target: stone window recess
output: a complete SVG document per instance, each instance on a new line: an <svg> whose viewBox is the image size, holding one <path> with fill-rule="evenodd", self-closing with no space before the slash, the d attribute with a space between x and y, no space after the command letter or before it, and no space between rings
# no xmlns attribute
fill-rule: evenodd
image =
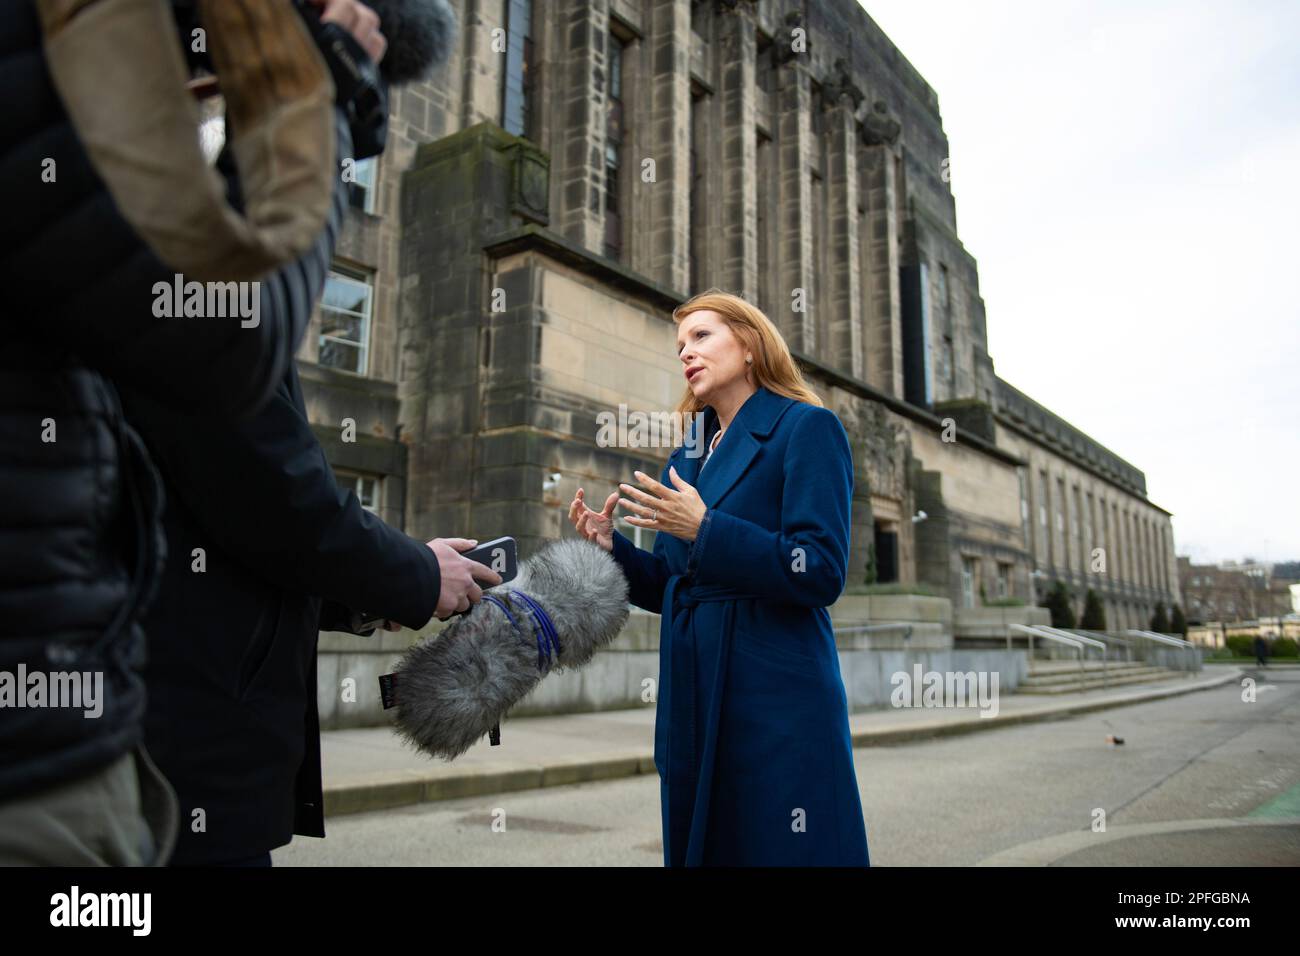
<svg viewBox="0 0 1300 956"><path fill-rule="evenodd" d="M349 205L358 211L373 214L376 206L376 192L377 156L355 161L355 179L347 183Z"/></svg>
<svg viewBox="0 0 1300 956"><path fill-rule="evenodd" d="M536 140L536 112L535 95L536 82L535 51L532 34L532 0L507 0L507 36L505 69L502 80L502 127L510 134Z"/></svg>
<svg viewBox="0 0 1300 956"><path fill-rule="evenodd" d="M700 85L692 81L691 90L689 129L689 281L691 293L703 289L701 278L705 273L705 257L707 182L701 149L707 138L705 99L707 94ZM761 184L758 188L759 196L764 195Z"/></svg>
<svg viewBox="0 0 1300 956"><path fill-rule="evenodd" d="M624 41L614 34L608 36L609 62L609 79L606 120L604 230L604 256L618 260L622 251L622 194L621 185L624 143L627 135L623 97L623 69Z"/></svg>
<svg viewBox="0 0 1300 956"><path fill-rule="evenodd" d="M972 608L976 606L975 599L978 587L977 580L977 558L963 557L961 577L963 607Z"/></svg>
<svg viewBox="0 0 1300 956"><path fill-rule="evenodd" d="M372 279L365 274L336 264L330 271L327 278L321 304L321 326L318 361L319 365L361 375L367 374L367 368L373 297Z"/></svg>
<svg viewBox="0 0 1300 956"><path fill-rule="evenodd" d="M549 169L547 156L529 142L517 142L504 152L509 155L513 172L512 178L511 212L544 225L549 223L548 193Z"/></svg>
<svg viewBox="0 0 1300 956"><path fill-rule="evenodd" d="M383 483L382 476L370 474L341 471L336 470L335 477L339 486L355 493L363 508L378 515L382 504L382 493Z"/></svg>

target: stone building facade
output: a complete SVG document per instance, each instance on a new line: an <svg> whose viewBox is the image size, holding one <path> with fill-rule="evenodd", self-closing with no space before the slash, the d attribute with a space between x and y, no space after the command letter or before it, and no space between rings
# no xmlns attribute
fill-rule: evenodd
<svg viewBox="0 0 1300 956"><path fill-rule="evenodd" d="M1186 599L1186 615L1189 623L1242 622L1292 613L1292 581L1275 576L1272 564L1226 562L1216 565L1193 564L1188 557L1178 557L1177 570L1182 591Z"/></svg>
<svg viewBox="0 0 1300 956"><path fill-rule="evenodd" d="M1179 600L1170 515L1147 499L1143 474L997 377L990 357L976 263L958 237L937 95L854 0L454 0L461 26L456 56L428 81L394 92L387 152L361 168L328 295L301 355L311 419L336 467L379 514L418 536L516 537L525 556L546 540L572 533L565 511L579 484L598 502L636 469L658 474L671 442L612 445L597 440L602 412L670 412L685 392L670 311L691 293L713 286L742 294L760 306L781 330L814 389L845 423L857 457L850 581L926 585L965 607L1006 597L1033 603L1053 577L1103 593L1111 627L1145 626L1155 602ZM1104 570L1093 570L1092 549L1105 548Z"/></svg>

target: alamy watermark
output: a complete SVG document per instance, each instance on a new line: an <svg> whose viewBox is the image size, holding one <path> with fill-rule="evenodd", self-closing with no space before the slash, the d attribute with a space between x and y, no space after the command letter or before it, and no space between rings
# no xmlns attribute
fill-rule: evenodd
<svg viewBox="0 0 1300 956"><path fill-rule="evenodd" d="M996 671L964 672L923 671L921 663L915 663L911 674L905 671L897 671L890 677L894 689L891 693L891 704L895 707L977 707L981 709L980 717L995 717L999 711L998 696L1000 673Z"/></svg>
<svg viewBox="0 0 1300 956"><path fill-rule="evenodd" d="M75 928L80 927L116 927L129 928L134 936L148 936L151 931L152 896L150 892L81 892L79 885L71 885L69 892L53 894L50 899L51 910L49 920L51 927Z"/></svg>
<svg viewBox="0 0 1300 956"><path fill-rule="evenodd" d="M153 315L160 318L185 317L223 318L238 317L242 328L256 328L260 323L260 282L211 282L185 281L183 275L175 273L172 283L161 281L155 283L152 290L154 295Z"/></svg>
<svg viewBox="0 0 1300 956"><path fill-rule="evenodd" d="M81 709L87 719L96 719L103 714L103 671L29 671L24 663L18 663L16 673L0 669L0 709L56 708Z"/></svg>
<svg viewBox="0 0 1300 956"><path fill-rule="evenodd" d="M601 447L637 448L684 447L687 458L698 458L703 452L703 428L702 413L681 413L674 411L647 412L632 410L624 403L619 403L618 412L608 411L599 412L596 417L598 429L595 443ZM693 417L697 423L697 428L691 429L688 424Z"/></svg>

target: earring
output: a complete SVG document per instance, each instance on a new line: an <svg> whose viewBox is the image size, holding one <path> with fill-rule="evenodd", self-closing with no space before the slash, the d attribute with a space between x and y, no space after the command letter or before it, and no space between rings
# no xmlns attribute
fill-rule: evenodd
<svg viewBox="0 0 1300 956"><path fill-rule="evenodd" d="M746 363L748 364L752 364L752 357L747 357L746 359Z"/></svg>

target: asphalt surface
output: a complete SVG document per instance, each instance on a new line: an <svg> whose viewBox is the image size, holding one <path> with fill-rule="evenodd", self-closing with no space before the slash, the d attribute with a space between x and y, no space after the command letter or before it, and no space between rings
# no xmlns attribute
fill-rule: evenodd
<svg viewBox="0 0 1300 956"><path fill-rule="evenodd" d="M873 866L1060 865L1117 866L1174 865L1300 865L1300 672L1245 669L1259 679L1257 701L1246 703L1239 684L1074 717L854 751ZM445 801L329 819L326 840L298 839L273 854L275 865L569 865L660 866L662 861L658 778L651 774L622 779ZM1124 739L1122 745L1106 743L1108 734Z"/></svg>

